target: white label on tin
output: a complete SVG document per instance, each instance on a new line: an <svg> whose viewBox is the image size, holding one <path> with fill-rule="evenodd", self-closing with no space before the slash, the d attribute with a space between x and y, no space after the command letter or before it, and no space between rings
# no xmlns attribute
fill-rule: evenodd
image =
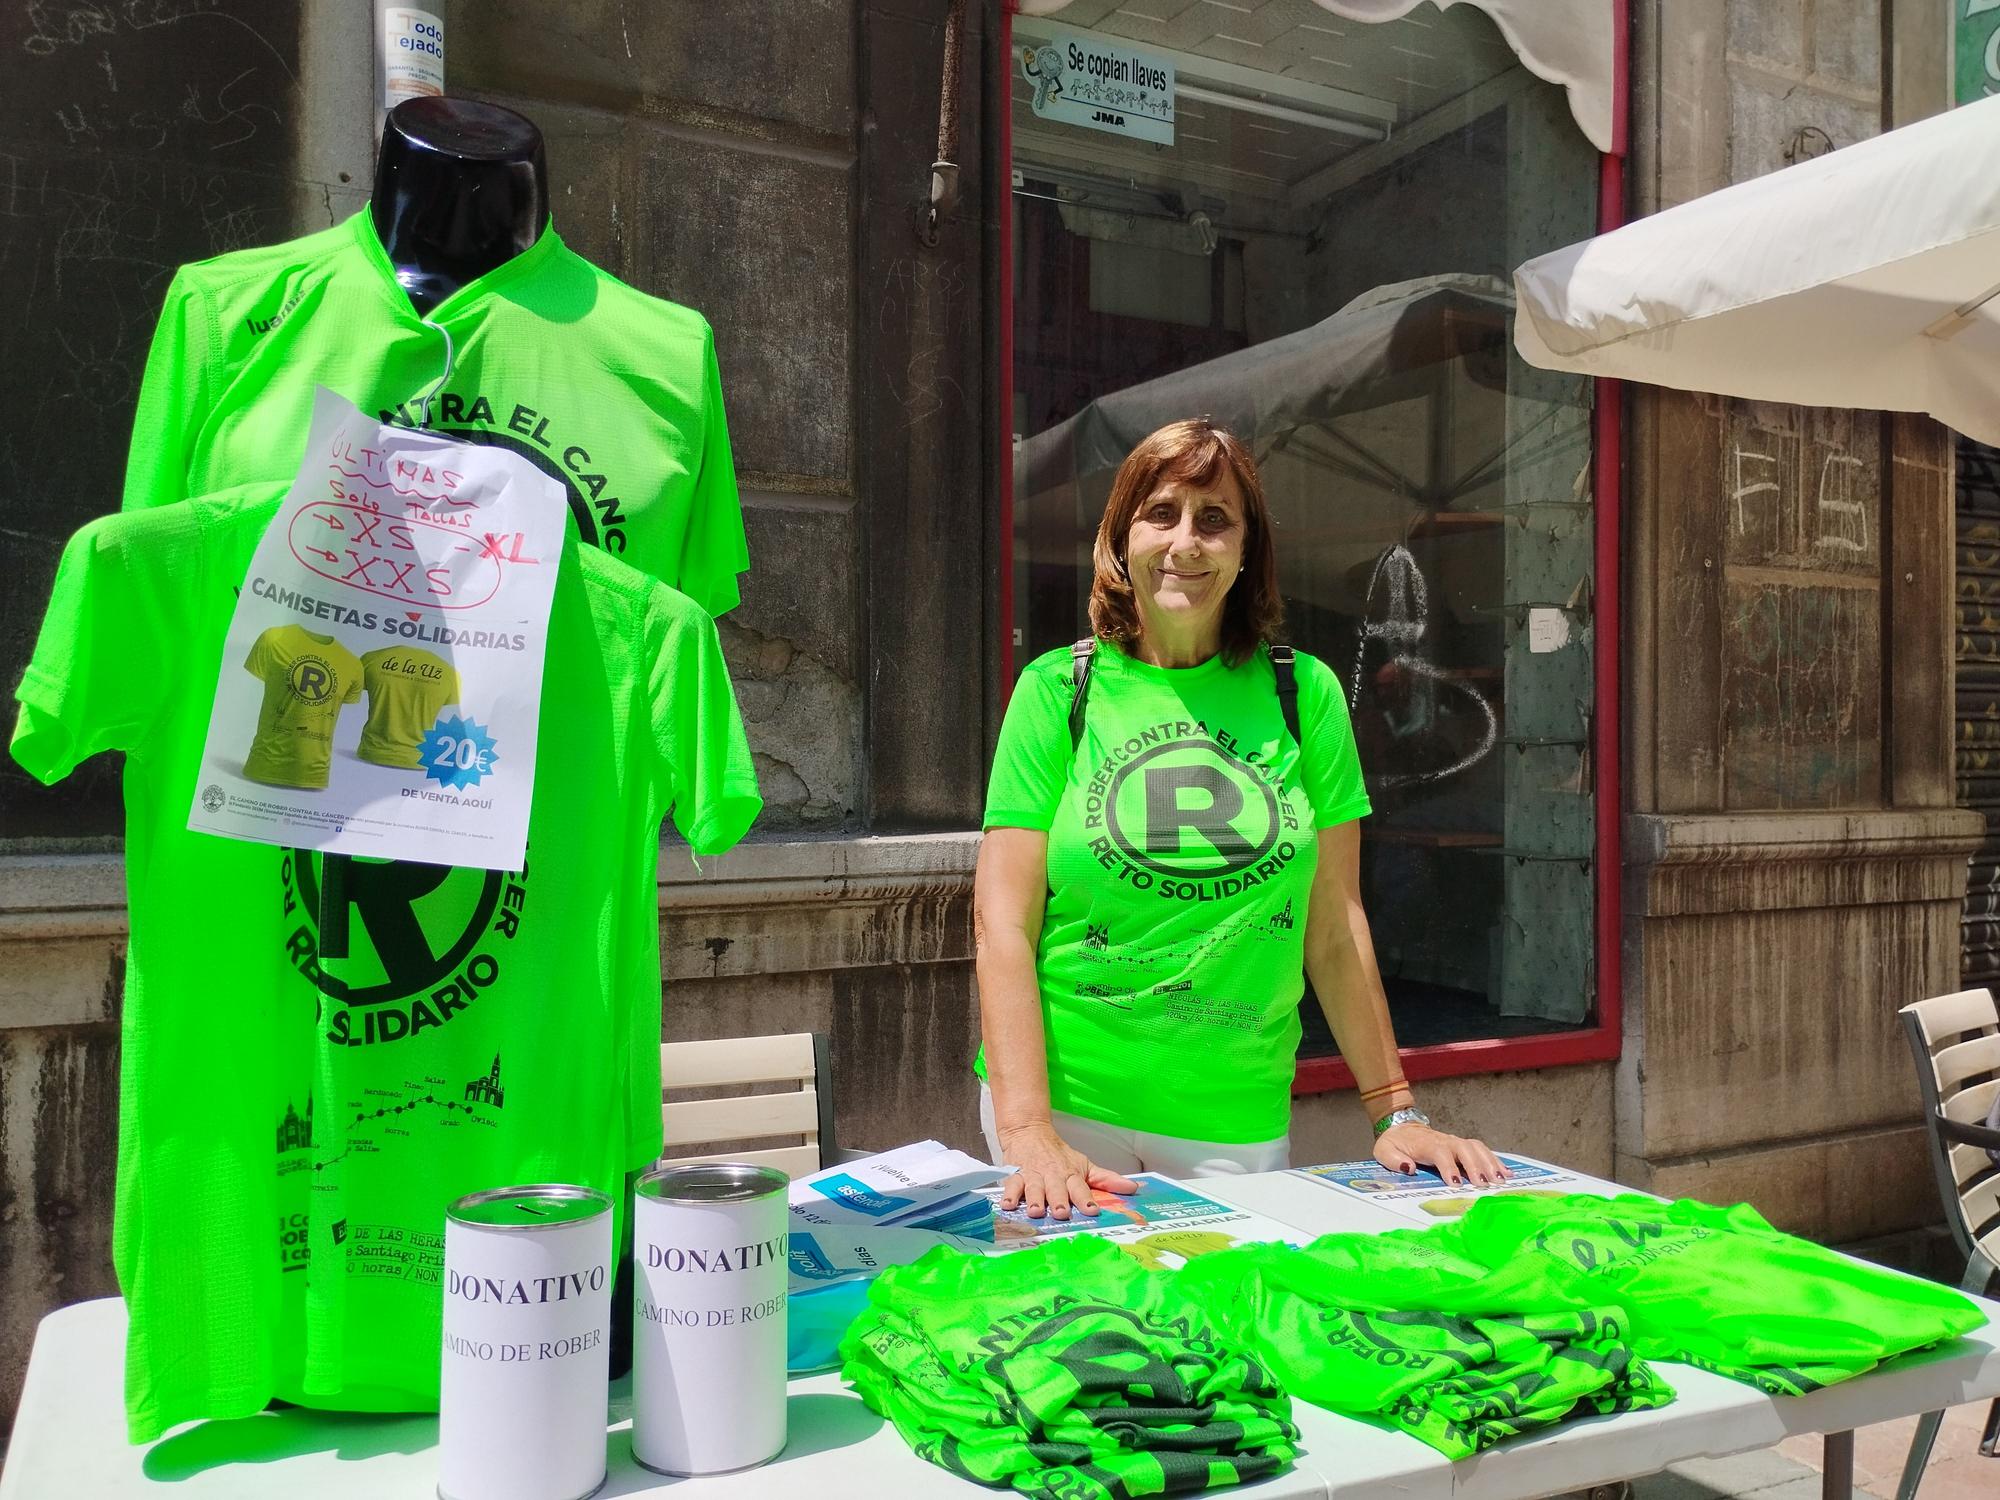
<svg viewBox="0 0 2000 1500"><path fill-rule="evenodd" d="M781 1234L769 1239L732 1246L666 1246L648 1243L644 1248L643 1263L649 1268L678 1273L740 1272L786 1260L786 1235Z"/></svg>
<svg viewBox="0 0 2000 1500"><path fill-rule="evenodd" d="M503 1305L527 1305L560 1302L583 1297L586 1291L601 1292L606 1285L606 1268L598 1264L582 1271L523 1278L499 1278L462 1273L455 1269L448 1271L447 1295L470 1302L486 1302Z"/></svg>
<svg viewBox="0 0 2000 1500"><path fill-rule="evenodd" d="M442 95L444 87L444 48L442 19L433 13L412 8L390 7L383 12L383 107L385 111L409 98Z"/></svg>

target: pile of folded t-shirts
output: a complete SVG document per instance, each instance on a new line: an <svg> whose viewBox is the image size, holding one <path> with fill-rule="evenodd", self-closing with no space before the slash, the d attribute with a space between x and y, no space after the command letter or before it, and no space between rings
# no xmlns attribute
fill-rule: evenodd
<svg viewBox="0 0 2000 1500"><path fill-rule="evenodd" d="M1292 1461L1297 1434L1284 1391L1261 1361L1214 1335L1200 1311L1165 1275L1150 1271L1110 1244L1080 1233L999 1258L935 1252L916 1264L886 1270L873 1284L866 1308L842 1341L843 1373L873 1409L888 1417L920 1456L966 1478L1056 1500L1098 1500L1196 1490L1262 1477Z"/></svg>
<svg viewBox="0 0 2000 1500"><path fill-rule="evenodd" d="M881 1274L839 1348L845 1377L924 1457L971 1478L1064 1498L1202 1488L1268 1473L1295 1455L1287 1395L1413 1435L1454 1459L1568 1419L1666 1405L1675 1395L1648 1360L1685 1362L1781 1395L1800 1395L1982 1326L1984 1314L1957 1290L1867 1265L1776 1230L1752 1209L1624 1196L1498 1194L1478 1200L1460 1223L1428 1229L1325 1236L1308 1245L1246 1244L1195 1257L1173 1273L1155 1270L1085 1231L998 1258L943 1248Z"/></svg>
<svg viewBox="0 0 2000 1500"><path fill-rule="evenodd" d="M1494 1271L1440 1244L1435 1231L1327 1235L1303 1248L1280 1244L1246 1245L1189 1261L1176 1277L1224 1335L1254 1349L1296 1397L1345 1414L1392 1423L1454 1459L1567 1418L1665 1405L1674 1393L1634 1352L1617 1308L1578 1299L1576 1284L1549 1272Z"/></svg>
<svg viewBox="0 0 2000 1500"><path fill-rule="evenodd" d="M1691 1200L1668 1202L1639 1195L1543 1199L1505 1193L1480 1200L1459 1224L1427 1232L1469 1259L1527 1276L1544 1271L1564 1279L1578 1303L1616 1306L1626 1318L1631 1345L1648 1358L1683 1362L1750 1383L1773 1395L1798 1395L1864 1373L1887 1359L1964 1334L1986 1321L1978 1307L1955 1289L1872 1266L1777 1230L1746 1203L1723 1209Z"/></svg>

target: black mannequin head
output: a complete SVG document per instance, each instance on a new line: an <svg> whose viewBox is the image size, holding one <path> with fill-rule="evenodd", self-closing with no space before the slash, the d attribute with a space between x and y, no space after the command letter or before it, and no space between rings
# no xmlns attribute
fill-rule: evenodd
<svg viewBox="0 0 2000 1500"><path fill-rule="evenodd" d="M370 216L398 279L419 313L425 313L462 286L530 247L542 233L550 211L543 137L532 122L505 108L461 99L432 97L406 100L387 115L377 165Z"/></svg>

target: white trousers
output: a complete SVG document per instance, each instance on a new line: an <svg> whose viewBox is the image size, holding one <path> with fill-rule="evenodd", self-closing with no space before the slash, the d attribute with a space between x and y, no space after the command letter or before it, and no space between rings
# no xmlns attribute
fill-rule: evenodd
<svg viewBox="0 0 2000 1500"><path fill-rule="evenodd" d="M1181 1179L1240 1175L1284 1169L1289 1166L1289 1136L1253 1143L1219 1143L1130 1130L1055 1110L1051 1118L1059 1137L1100 1166L1122 1174L1148 1170ZM992 1095L988 1086L981 1081L979 1107L981 1124L993 1164L1005 1165L998 1140Z"/></svg>

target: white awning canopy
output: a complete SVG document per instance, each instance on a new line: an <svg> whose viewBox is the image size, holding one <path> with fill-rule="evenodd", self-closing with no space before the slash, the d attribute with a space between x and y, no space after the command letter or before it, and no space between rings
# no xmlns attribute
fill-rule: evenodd
<svg viewBox="0 0 2000 1500"><path fill-rule="evenodd" d="M1516 348L1539 367L1794 404L1928 413L1980 441L2000 444L2000 174L1991 169L2000 145L2000 97L1914 124L1696 200L1528 262L1516 270Z"/></svg>
<svg viewBox="0 0 2000 1500"><path fill-rule="evenodd" d="M1614 111L1615 41L1612 0L1434 0L1441 10L1462 3L1488 14L1523 65L1536 76L1565 87L1573 118L1598 151L1608 153L1618 149ZM1382 23L1401 19L1425 0L1314 0L1322 9L1362 23ZM1021 0L1020 11L1029 15L1049 15L1062 11L1072 0Z"/></svg>

